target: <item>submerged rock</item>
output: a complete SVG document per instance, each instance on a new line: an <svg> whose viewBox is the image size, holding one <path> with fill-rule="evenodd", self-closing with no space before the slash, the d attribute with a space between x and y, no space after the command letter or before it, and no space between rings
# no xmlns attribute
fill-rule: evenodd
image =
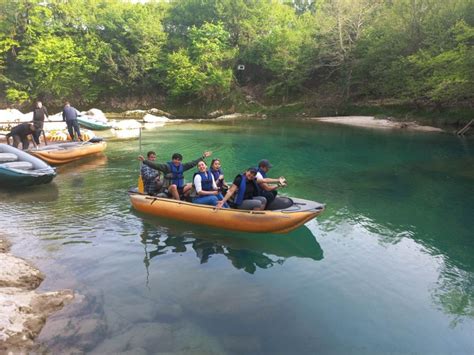
<svg viewBox="0 0 474 355"><path fill-rule="evenodd" d="M38 340L45 345L48 351L55 354L72 354L89 352L107 337L107 323L103 307L104 299L99 295L93 295L89 293L85 295L78 294L68 308L59 314L52 316L42 331L41 335Z"/></svg>

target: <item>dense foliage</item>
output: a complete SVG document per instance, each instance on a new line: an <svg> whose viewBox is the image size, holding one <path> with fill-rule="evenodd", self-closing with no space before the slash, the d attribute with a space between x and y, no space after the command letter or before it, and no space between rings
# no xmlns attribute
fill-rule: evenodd
<svg viewBox="0 0 474 355"><path fill-rule="evenodd" d="M0 84L2 99L15 104L40 98L58 102L66 98L85 104L113 97L160 96L180 100L215 101L226 97L233 92L250 94L260 99L285 102L302 97L330 97L349 102L364 100L406 100L422 105L472 105L474 94L474 0L252 0L186 0L135 2L112 0L0 0Z"/></svg>

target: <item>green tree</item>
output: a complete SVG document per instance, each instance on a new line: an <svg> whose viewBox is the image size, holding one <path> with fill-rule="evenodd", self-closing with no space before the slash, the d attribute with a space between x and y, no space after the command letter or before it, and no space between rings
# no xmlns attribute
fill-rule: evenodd
<svg viewBox="0 0 474 355"><path fill-rule="evenodd" d="M452 104L460 101L471 100L474 98L474 50L472 44L474 41L474 27L467 25L464 21L460 21L449 31L453 37L453 42L456 45L451 49L438 53L432 54L428 51L419 51L414 55L410 56L408 59L414 66L413 70L419 73L419 80L412 85L417 88L414 93L419 97L424 97L435 103L439 106L446 104Z"/></svg>
<svg viewBox="0 0 474 355"><path fill-rule="evenodd" d="M33 94L39 94L46 93L51 94L56 97L70 97L80 94L87 100L95 99L96 92L90 92L90 86L93 75L98 71L99 67L91 64L88 58L75 44L72 38L68 37L46 36L48 37L42 37L26 51L19 52L18 60L24 63L27 68L32 74L30 79L34 90Z"/></svg>
<svg viewBox="0 0 474 355"><path fill-rule="evenodd" d="M230 91L232 80L232 71L229 63L233 62L234 51L229 47L229 33L224 29L222 24L204 23L200 28L194 26L188 30L188 46L172 53L168 55L168 59L165 64L166 77L165 83L170 93L174 96L185 96L194 95L202 99L209 101L221 97Z"/></svg>

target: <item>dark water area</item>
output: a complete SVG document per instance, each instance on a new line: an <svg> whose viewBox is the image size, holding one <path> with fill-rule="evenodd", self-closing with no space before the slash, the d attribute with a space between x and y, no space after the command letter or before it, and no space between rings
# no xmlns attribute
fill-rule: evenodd
<svg viewBox="0 0 474 355"><path fill-rule="evenodd" d="M137 182L139 145L138 140L110 140L105 155L59 167L57 178L50 185L19 191L0 190L0 215L3 231L13 243L13 253L29 259L47 275L40 291L71 288L78 294L77 301L49 319L39 338L44 348L53 353L212 353L296 354L439 353L474 354L474 236L472 226L474 211L474 140L459 138L451 135L372 130L290 120L266 120L172 125L143 132L141 151L156 150L159 161L167 161L174 152L182 152L185 161L198 158L205 149L221 159L227 180L264 157L273 163L272 176L284 175L290 183L282 194L319 201L327 205L326 212L305 226L285 235L236 233L151 217L132 210L126 191ZM193 170L184 175L190 182Z"/></svg>

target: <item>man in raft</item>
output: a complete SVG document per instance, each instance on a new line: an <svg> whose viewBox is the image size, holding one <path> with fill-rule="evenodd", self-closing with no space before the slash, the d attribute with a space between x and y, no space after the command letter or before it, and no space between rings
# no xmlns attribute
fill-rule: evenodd
<svg viewBox="0 0 474 355"><path fill-rule="evenodd" d="M276 197L278 188L286 186L286 181L284 177L280 177L277 179L267 177L268 172L272 168L272 164L266 159L262 159L258 164L256 178L259 189L259 195L264 196L267 200L267 207Z"/></svg>
<svg viewBox="0 0 474 355"><path fill-rule="evenodd" d="M169 184L168 189L168 195L174 199L179 200L190 192L193 184L184 184L184 172L194 167L201 161L210 156L213 153L206 150L200 158L186 163L182 163L183 156L178 153L174 153L170 161L166 163L155 163L145 159L141 155L137 158L140 160L146 165L154 169L164 173L165 183Z"/></svg>
<svg viewBox="0 0 474 355"><path fill-rule="evenodd" d="M236 194L233 202L231 206L239 209L250 210L264 210L267 202L266 198L262 196L259 196L259 189L256 182L257 169L253 167L248 169L243 173L236 176L231 186L222 200L217 203L217 207L220 208L224 206L224 204Z"/></svg>
<svg viewBox="0 0 474 355"><path fill-rule="evenodd" d="M163 182L161 179L161 172L146 165L142 163L141 170L141 176L143 181L144 187L144 191L150 195L155 195L161 191L163 186ZM156 153L153 151L149 151L147 154L147 160L153 162L156 160Z"/></svg>

